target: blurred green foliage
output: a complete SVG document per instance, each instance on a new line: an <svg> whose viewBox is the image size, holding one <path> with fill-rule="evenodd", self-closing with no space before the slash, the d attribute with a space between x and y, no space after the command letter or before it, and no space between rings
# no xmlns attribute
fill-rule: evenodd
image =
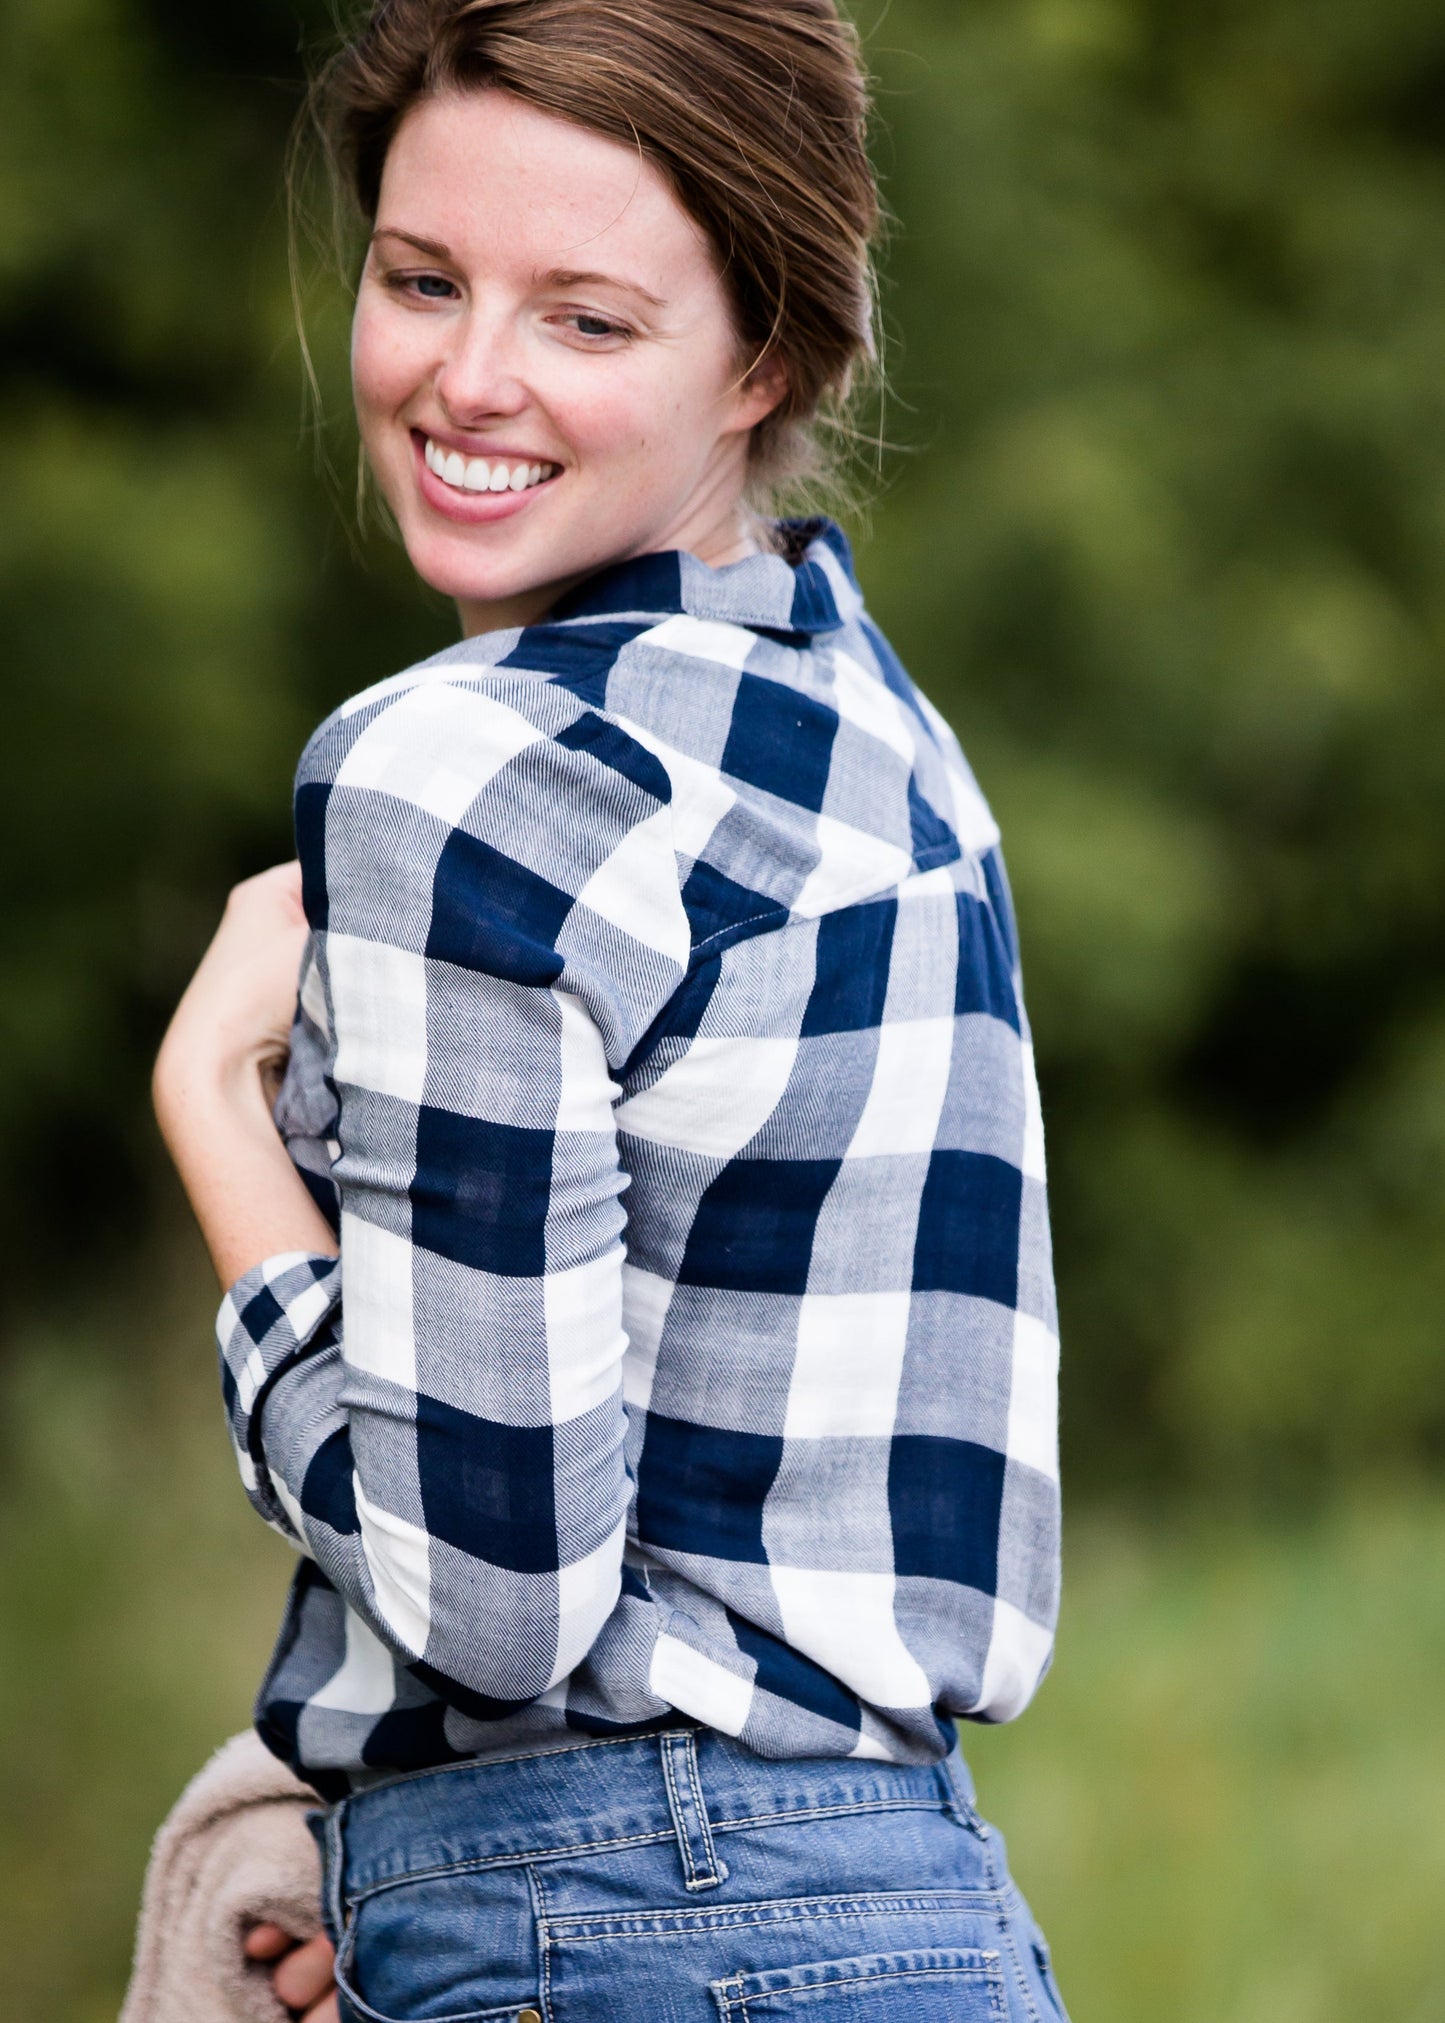
<svg viewBox="0 0 1445 2023"><path fill-rule="evenodd" d="M888 259L892 454L860 559L873 604L920 680L952 716L1005 823L1050 1124L1064 1320L1069 1481L1282 1496L1386 1464L1432 1466L1445 1439L1445 821L1442 687L1445 515L1445 14L1413 0L859 0L881 96L880 155L897 224ZM11 763L0 811L5 959L0 989L2 1212L16 1240L5 1290L12 1325L79 1249L95 1271L154 1214L158 1166L144 1109L148 1054L232 877L288 851L288 774L309 724L341 696L437 646L451 626L384 539L349 532L343 302L314 281L315 344L336 422L323 441L304 425L286 274L279 169L307 44L329 32L326 0L11 0L0 30L0 324L5 352L0 620L8 650Z"/></svg>

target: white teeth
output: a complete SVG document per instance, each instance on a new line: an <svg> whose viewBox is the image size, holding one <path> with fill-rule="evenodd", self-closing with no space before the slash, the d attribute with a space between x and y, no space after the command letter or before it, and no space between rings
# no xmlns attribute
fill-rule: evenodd
<svg viewBox="0 0 1445 2023"><path fill-rule="evenodd" d="M554 473L556 466L547 463L511 464L499 461L490 463L482 458L465 459L458 451L448 452L428 436L424 445L424 462L448 486L474 493L521 492L534 487Z"/></svg>

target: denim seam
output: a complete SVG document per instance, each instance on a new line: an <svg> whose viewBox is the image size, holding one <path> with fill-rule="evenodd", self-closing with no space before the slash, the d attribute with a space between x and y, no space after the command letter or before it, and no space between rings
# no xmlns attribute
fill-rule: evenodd
<svg viewBox="0 0 1445 2023"><path fill-rule="evenodd" d="M755 1904L718 1906L715 1910L661 1909L616 1914L615 1920L578 1918L578 1924L609 1925L609 1929L569 1929L566 1917L554 1921L552 1927L556 1943L574 1945L689 1935L694 1931L711 1932L732 1926L741 1929L817 1919L875 1916L924 1916L943 1910L997 1916L999 1904L998 1892L938 1892L901 1896L870 1894L847 1897L772 1900ZM655 1921L650 1929L623 1930L621 1924L635 1919ZM671 1932L658 1929L667 1920L681 1920Z"/></svg>
<svg viewBox="0 0 1445 2023"><path fill-rule="evenodd" d="M880 1973L861 1974L808 1985L830 1991L853 1987L871 1987L892 1979L917 1979L966 1974L971 1977L985 1979L988 1988L990 2007L995 2017L1007 2019L1002 1960L995 1950L979 1950L976 1954L980 1967L943 1966L922 1968L899 1968ZM738 1989L738 2006L745 2023L748 2015L750 1997L744 1991L743 1976L735 1976ZM759 1991L759 2000L767 2000L772 1995L790 1990Z"/></svg>
<svg viewBox="0 0 1445 2023"><path fill-rule="evenodd" d="M551 1995L551 1960L552 1938L545 1887L541 1877L533 1866L528 1865L526 1870L536 1926L541 1970L539 1992L544 2023L554 2023Z"/></svg>
<svg viewBox="0 0 1445 2023"><path fill-rule="evenodd" d="M999 1893L999 1926L1029 2023L1044 2023L1031 1993L1016 1939L1017 1912L1020 1907L1015 1889L1011 1902L1008 1892L1001 1889ZM991 1851L988 1864L990 1875L996 1877Z"/></svg>
<svg viewBox="0 0 1445 2023"><path fill-rule="evenodd" d="M937 1811L942 1809L936 1800L907 1798L892 1800L870 1798L865 1800L845 1801L830 1805L771 1811L765 1814L712 1820L713 1832L719 1833L772 1824L777 1821L796 1822L866 1813L912 1810Z"/></svg>
<svg viewBox="0 0 1445 2023"><path fill-rule="evenodd" d="M435 1864L425 1869L414 1869L369 1885L346 1898L348 1906L353 1907L384 1891L416 1882L433 1881L443 1877L481 1873L491 1869L524 1866L530 1863L612 1851L623 1848L664 1842L675 1837L667 1829L606 1840L516 1851L503 1855L469 1858Z"/></svg>
<svg viewBox="0 0 1445 2023"><path fill-rule="evenodd" d="M739 1972L711 1983L712 1992L719 2009L722 2023L732 2023L734 2012L733 1991L741 2000L742 1982L743 1977Z"/></svg>
<svg viewBox="0 0 1445 2023"><path fill-rule="evenodd" d="M388 1877L346 1895L347 1906L354 1906L380 1891L444 1875L476 1873L490 1868L512 1866L663 1842L675 1836L670 1828L601 1840L516 1850L503 1855L475 1857L446 1862ZM709 1822L714 1834L780 1823L792 1823L864 1813L939 1809L924 1800L906 1799L893 1801L868 1800L830 1806L797 1809Z"/></svg>

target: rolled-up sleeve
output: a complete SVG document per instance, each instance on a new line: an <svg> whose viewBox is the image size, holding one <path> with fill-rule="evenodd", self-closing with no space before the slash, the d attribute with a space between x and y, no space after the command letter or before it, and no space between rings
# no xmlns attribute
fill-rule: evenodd
<svg viewBox="0 0 1445 2023"><path fill-rule="evenodd" d="M223 1380L241 1472L258 1510L295 1540L385 1642L460 1702L534 1699L584 1657L617 1600L627 1499L622 1391L623 1173L613 1115L618 1071L682 979L689 949L663 768L617 725L551 685L496 676L422 683L325 736L303 763L297 821L318 973L312 1013L324 1032L335 1095L341 1258L272 1258L231 1289L220 1314Z"/></svg>

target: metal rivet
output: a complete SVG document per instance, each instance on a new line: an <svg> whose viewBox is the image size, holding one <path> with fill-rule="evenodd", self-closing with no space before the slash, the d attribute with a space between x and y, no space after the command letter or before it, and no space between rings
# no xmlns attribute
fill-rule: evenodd
<svg viewBox="0 0 1445 2023"><path fill-rule="evenodd" d="M543 2023L542 2017L536 2009L528 2007L519 2011L516 2023Z"/></svg>

